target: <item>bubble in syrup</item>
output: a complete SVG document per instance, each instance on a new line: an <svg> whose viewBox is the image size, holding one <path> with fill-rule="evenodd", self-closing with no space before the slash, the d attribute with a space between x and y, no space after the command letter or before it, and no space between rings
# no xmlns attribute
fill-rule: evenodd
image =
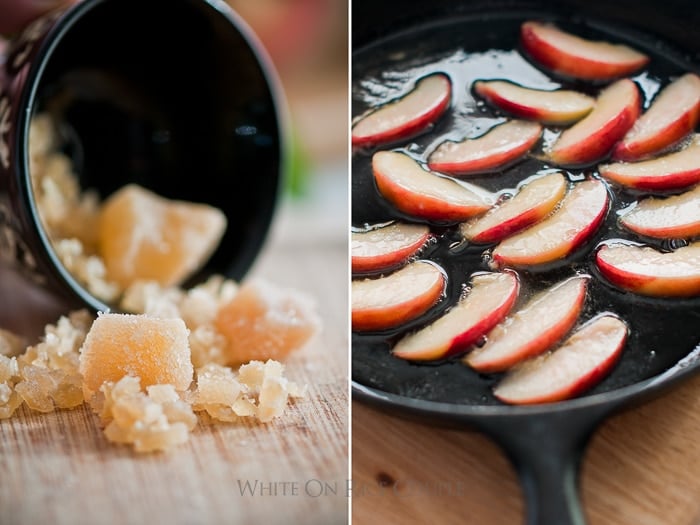
<svg viewBox="0 0 700 525"><path fill-rule="evenodd" d="M460 301L466 298L470 292L471 291L471 287L467 284L462 284L458 299Z"/></svg>
<svg viewBox="0 0 700 525"><path fill-rule="evenodd" d="M505 192L500 195L499 196L495 203L497 206L500 205L513 198L513 194L509 192Z"/></svg>

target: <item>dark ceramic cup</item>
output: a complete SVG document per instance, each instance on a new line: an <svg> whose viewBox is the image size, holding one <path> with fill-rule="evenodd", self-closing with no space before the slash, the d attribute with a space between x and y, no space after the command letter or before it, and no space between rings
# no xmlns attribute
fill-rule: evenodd
<svg viewBox="0 0 700 525"><path fill-rule="evenodd" d="M103 198L127 183L137 183L165 197L211 204L225 212L229 225L220 246L200 273L190 283L215 272L239 279L245 274L262 246L275 209L284 163L284 130L280 92L270 62L246 24L224 3L216 0L87 0L65 11L53 13L35 21L9 44L0 82L0 258L18 266L28 277L79 305L102 311L110 307L89 293L61 264L40 221L30 182L28 144L31 116L50 107L72 133L66 149L74 162L83 188L95 188Z"/></svg>

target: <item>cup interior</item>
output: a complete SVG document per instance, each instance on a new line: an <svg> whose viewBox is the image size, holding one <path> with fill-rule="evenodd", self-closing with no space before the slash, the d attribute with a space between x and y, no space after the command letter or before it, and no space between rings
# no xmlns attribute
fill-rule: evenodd
<svg viewBox="0 0 700 525"><path fill-rule="evenodd" d="M191 283L213 273L222 273L239 280L249 268L262 245L274 211L283 164L283 135L274 80L255 40L234 13L225 12L202 0L100 0L79 5L58 23L38 59L42 64L29 105L33 112L48 111L61 125L67 149L75 164L82 188L95 188L103 199L127 183L137 183L167 198L207 203L221 209L227 216L228 228L218 250Z"/></svg>

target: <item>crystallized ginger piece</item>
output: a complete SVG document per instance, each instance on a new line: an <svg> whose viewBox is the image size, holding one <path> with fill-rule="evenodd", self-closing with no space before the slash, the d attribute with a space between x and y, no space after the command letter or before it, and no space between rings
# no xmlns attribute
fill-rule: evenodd
<svg viewBox="0 0 700 525"><path fill-rule="evenodd" d="M101 388L101 393L104 398L101 414L103 421L108 422L104 433L110 441L132 445L137 452L148 452L160 450L167 450L188 440L189 433L196 425L197 419L189 405L181 400L173 385L167 384L152 385L147 387L145 393L141 389L140 378L131 376L125 376L115 383L110 381L104 383Z"/></svg>
<svg viewBox="0 0 700 525"><path fill-rule="evenodd" d="M226 226L226 216L219 210L209 205L169 200L159 196L139 186L131 184L123 187L112 195L104 202L99 219L99 252L105 263L109 277L125 288L138 279L152 279L165 286L174 285L184 280L198 269L218 246Z"/></svg>
<svg viewBox="0 0 700 525"><path fill-rule="evenodd" d="M2 329L0 327L0 355L11 357L21 354L26 348L26 343L22 337L8 330Z"/></svg>
<svg viewBox="0 0 700 525"><path fill-rule="evenodd" d="M17 360L19 375L14 390L30 409L43 412L50 412L57 408L72 408L83 403L82 378L79 372L79 349L83 342L93 317L85 310L73 311L69 316L62 316L55 325L50 324L45 327L45 333L41 342L28 348Z"/></svg>
<svg viewBox="0 0 700 525"><path fill-rule="evenodd" d="M32 365L53 370L59 369L71 373L78 371L79 350L92 323L94 317L85 310L72 311L68 316L61 316L55 325L50 324L45 327L45 332L41 342L28 348L25 353L18 357L20 368L26 365Z"/></svg>
<svg viewBox="0 0 700 525"><path fill-rule="evenodd" d="M103 383L107 381L116 382L126 375L139 376L144 387L157 384L172 384L176 390L183 391L189 387L193 377L193 371L188 340L188 331L181 319L161 319L143 315L113 314L100 314L93 324L82 346L80 358L80 371L84 377L83 388L85 399L89 401L93 394L98 391Z"/></svg>
<svg viewBox="0 0 700 525"><path fill-rule="evenodd" d="M260 280L245 282L233 298L219 309L215 322L215 328L227 339L226 354L228 364L239 364L254 360L283 359L291 352L302 347L319 328L320 322L312 302L305 296L294 290L284 290Z"/></svg>
<svg viewBox="0 0 700 525"><path fill-rule="evenodd" d="M213 419L225 422L235 422L242 416L256 415L257 409L253 403L251 409L242 397L243 389L231 368L212 363L197 369L197 382L193 398L193 410L204 411Z"/></svg>
<svg viewBox="0 0 700 525"><path fill-rule="evenodd" d="M195 405L222 404L230 406L234 404L241 394L242 389L233 372L230 368L211 363L201 368L197 369L197 385L195 399Z"/></svg>
<svg viewBox="0 0 700 525"><path fill-rule="evenodd" d="M287 404L289 397L303 397L306 389L283 377L284 367L282 363L272 360L266 362L254 361L240 367L238 376L238 380L246 387L249 397L257 395L257 417L262 422L269 422L274 418L282 415Z"/></svg>
<svg viewBox="0 0 700 525"><path fill-rule="evenodd" d="M197 369L197 382L193 398L193 409L199 411L205 411L213 419L232 423L242 417L255 417L262 422L267 422L284 413L289 397L300 397L304 395L305 389L283 377L284 365L272 360L265 362L254 361L240 367L237 376L231 368L211 363Z"/></svg>
<svg viewBox="0 0 700 525"><path fill-rule="evenodd" d="M69 372L59 369L52 369L31 365L26 365L21 368L22 380L16 384L15 389L30 409L42 412L52 412L56 408L72 408L83 403L83 396L81 376L76 372Z"/></svg>
<svg viewBox="0 0 700 525"><path fill-rule="evenodd" d="M189 340L192 363L195 368L200 368L210 363L214 363L223 365L227 361L226 356L225 349L227 345L225 337L215 330L214 326L204 325L191 329Z"/></svg>
<svg viewBox="0 0 700 525"><path fill-rule="evenodd" d="M19 369L17 361L15 357L10 357L0 354L0 419L5 419L11 417L12 415L22 402L21 397L15 392L15 385L19 378Z"/></svg>

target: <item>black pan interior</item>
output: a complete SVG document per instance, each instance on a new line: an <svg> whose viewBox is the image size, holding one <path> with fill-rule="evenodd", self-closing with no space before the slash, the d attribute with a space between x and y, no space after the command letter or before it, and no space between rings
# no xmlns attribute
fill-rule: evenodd
<svg viewBox="0 0 700 525"><path fill-rule="evenodd" d="M433 71L445 71L453 80L453 103L451 111L430 132L403 143L352 152L352 222L354 229L397 219L416 220L405 217L383 201L374 184L369 161L376 149L400 149L421 160L451 132L455 137L466 131L472 136L504 119L504 115L478 102L467 89L474 78L512 78L537 88L563 86L595 94L599 88L585 83L552 82L518 53L519 24L528 19L554 19L561 27L586 38L625 42L651 55L650 66L633 77L642 89L646 106L654 93L671 79L687 71L700 72L697 59L658 35L591 16L577 16L551 10L504 10L440 17L374 40L353 51L352 115L360 115L371 107L409 91L415 79ZM681 300L643 298L612 288L598 276L591 258L592 250L601 240L615 238L640 240L617 226L617 212L641 195L611 187L612 206L605 224L584 248L560 264L539 272L520 272L523 290L539 290L577 271L593 275L582 320L604 311L612 311L626 320L632 330L622 357L613 372L586 395L613 391L661 374L695 349L700 341L700 298ZM391 344L404 332L423 326L453 304L472 272L487 269L482 256L485 247L461 244L455 225L431 225L439 240L420 254L445 268L450 278L446 298L422 317L399 329L377 333L352 333L352 356L353 382L373 390L420 400L467 405L500 405L490 392L499 375L478 375L455 358L434 364L414 364L390 356ZM531 174L553 167L532 157L498 174L468 179L488 189L512 188ZM588 169L565 171L572 180L596 174L594 166ZM645 238L645 242L664 248L671 247Z"/></svg>

